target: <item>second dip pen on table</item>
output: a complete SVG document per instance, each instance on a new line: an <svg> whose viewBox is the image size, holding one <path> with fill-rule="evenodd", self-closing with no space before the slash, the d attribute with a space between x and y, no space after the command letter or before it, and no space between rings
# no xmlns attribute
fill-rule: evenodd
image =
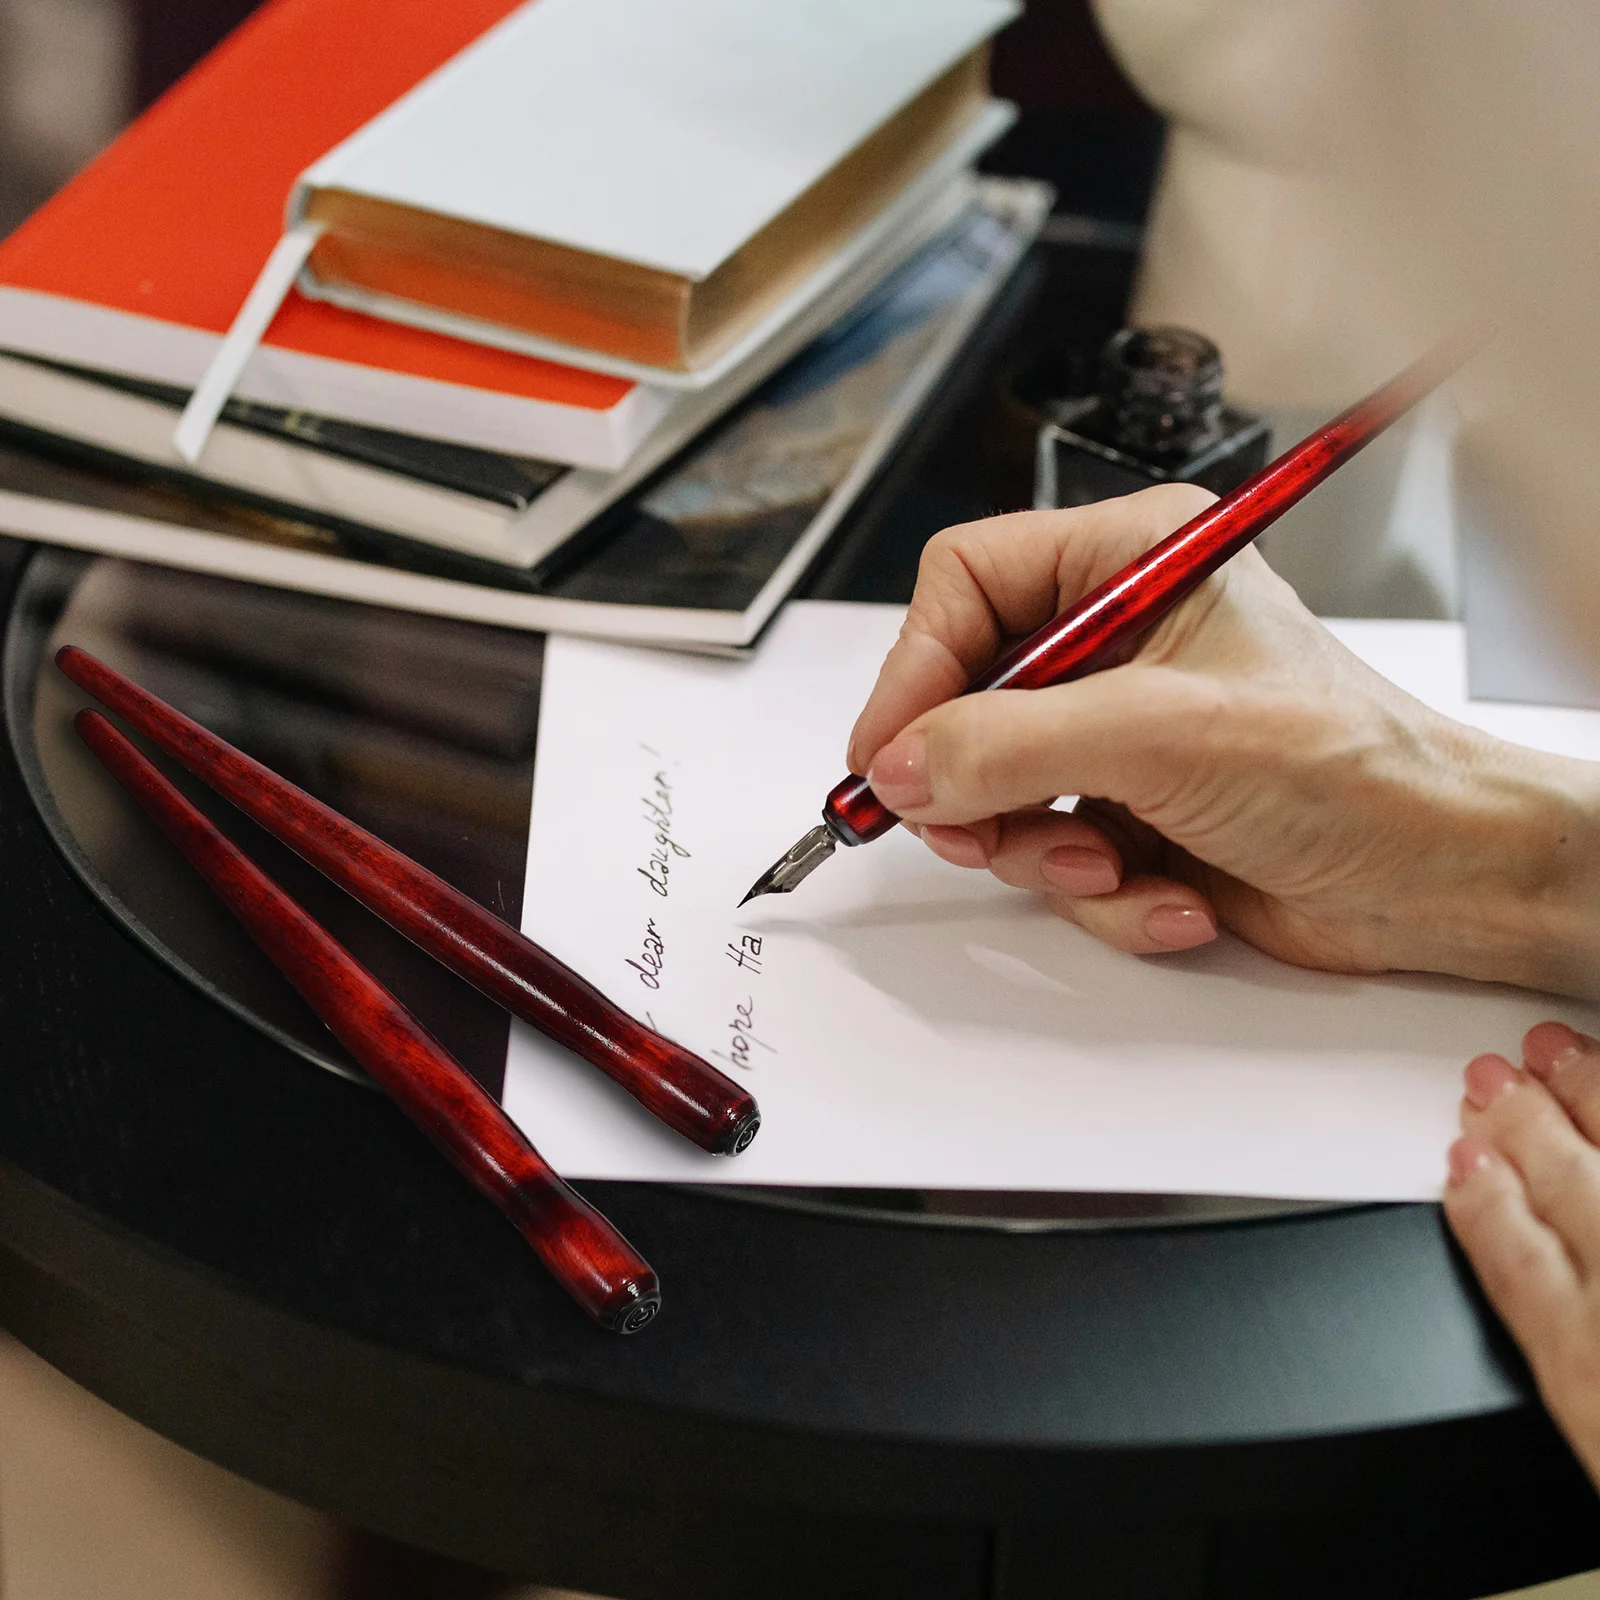
<svg viewBox="0 0 1600 1600"><path fill-rule="evenodd" d="M512 1014L537 1028L607 1074L662 1122L711 1153L735 1155L747 1147L759 1128L760 1112L750 1091L698 1056L630 1016L577 973L465 894L78 647L64 646L55 659L66 677L111 710L394 928Z"/></svg>
<svg viewBox="0 0 1600 1600"><path fill-rule="evenodd" d="M1042 688L1087 675L1115 663L1121 652L1318 484L1452 374L1483 342L1476 332L1447 341L1307 437L1003 655L963 692ZM758 879L740 904L766 894L791 892L841 844L856 847L889 832L900 819L879 800L864 776L848 775L827 794L821 820Z"/></svg>

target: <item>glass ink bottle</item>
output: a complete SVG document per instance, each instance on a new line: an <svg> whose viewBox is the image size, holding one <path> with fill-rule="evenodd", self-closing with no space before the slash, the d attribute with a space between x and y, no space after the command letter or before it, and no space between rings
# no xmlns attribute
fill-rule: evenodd
<svg viewBox="0 0 1600 1600"><path fill-rule="evenodd" d="M1038 432L1034 503L1039 509L1080 505L1132 492L1158 482L1187 481L1224 494L1265 465L1270 431L1261 417L1223 404L1223 363L1216 345L1202 335L1180 327L1164 326L1147 329L1124 329L1108 340L1099 360L1099 393L1047 400L1040 407L1049 419Z"/></svg>

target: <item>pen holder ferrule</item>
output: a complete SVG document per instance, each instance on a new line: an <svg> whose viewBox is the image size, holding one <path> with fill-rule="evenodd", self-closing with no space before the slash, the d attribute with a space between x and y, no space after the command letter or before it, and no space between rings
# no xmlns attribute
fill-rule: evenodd
<svg viewBox="0 0 1600 1600"><path fill-rule="evenodd" d="M829 794L823 809L823 820L839 842L851 847L872 841L891 830L901 820L885 807L872 790L866 778L852 775L839 783Z"/></svg>

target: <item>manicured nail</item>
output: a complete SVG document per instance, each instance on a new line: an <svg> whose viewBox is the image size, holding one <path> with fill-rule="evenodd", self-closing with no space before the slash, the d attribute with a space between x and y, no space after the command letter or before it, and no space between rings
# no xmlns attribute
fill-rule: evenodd
<svg viewBox="0 0 1600 1600"><path fill-rule="evenodd" d="M869 769L868 780L875 794L889 809L898 813L927 806L932 798L926 767L926 739L921 730L911 730L898 736L878 752Z"/></svg>
<svg viewBox="0 0 1600 1600"><path fill-rule="evenodd" d="M1049 885L1077 896L1096 896L1114 891L1121 881L1116 862L1104 852L1087 847L1063 845L1047 850L1040 860L1040 876Z"/></svg>
<svg viewBox="0 0 1600 1600"><path fill-rule="evenodd" d="M981 841L966 828L952 825L930 825L920 830L924 842L942 859L955 865L968 868L982 868L987 866L988 858Z"/></svg>
<svg viewBox="0 0 1600 1600"><path fill-rule="evenodd" d="M1214 939L1217 933L1216 923L1209 910L1187 906L1163 905L1151 910L1145 921L1145 933L1151 941L1169 950L1182 950L1196 947Z"/></svg>
<svg viewBox="0 0 1600 1600"><path fill-rule="evenodd" d="M1474 1108L1481 1110L1487 1108L1493 1101L1517 1086L1521 1076L1505 1057L1494 1054L1486 1054L1473 1059L1464 1070L1465 1097Z"/></svg>
<svg viewBox="0 0 1600 1600"><path fill-rule="evenodd" d="M1600 1049L1596 1042L1562 1023L1552 1021L1536 1025L1524 1038L1524 1062L1529 1071L1542 1079L1550 1078L1572 1063Z"/></svg>
<svg viewBox="0 0 1600 1600"><path fill-rule="evenodd" d="M1448 1152L1449 1186L1454 1188L1465 1182L1474 1174L1489 1169L1491 1158L1486 1148L1469 1138L1459 1138L1451 1145Z"/></svg>

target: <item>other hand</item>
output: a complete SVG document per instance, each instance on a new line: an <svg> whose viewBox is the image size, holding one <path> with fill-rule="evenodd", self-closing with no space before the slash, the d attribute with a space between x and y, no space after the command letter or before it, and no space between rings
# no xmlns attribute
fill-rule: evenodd
<svg viewBox="0 0 1600 1600"><path fill-rule="evenodd" d="M1552 1021L1526 1034L1521 1068L1496 1054L1479 1057L1468 1066L1461 1120L1465 1135L1450 1151L1451 1180L1444 1199L1445 1214L1492 1302L1525 1353L1547 1407L1595 1482L1600 1482L1600 1147L1600 1044Z"/></svg>

